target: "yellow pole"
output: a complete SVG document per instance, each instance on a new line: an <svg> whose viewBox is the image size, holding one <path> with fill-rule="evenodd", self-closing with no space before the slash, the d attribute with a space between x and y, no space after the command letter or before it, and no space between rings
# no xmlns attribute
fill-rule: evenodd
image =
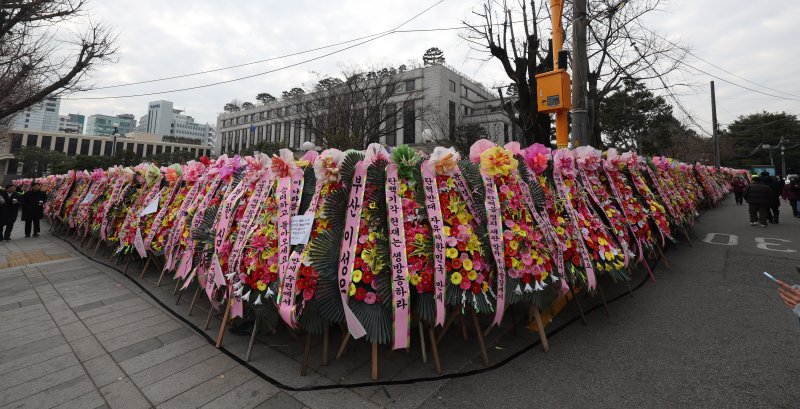
<svg viewBox="0 0 800 409"><path fill-rule="evenodd" d="M563 12L563 0L550 0L551 12L553 60L554 70L558 70L558 55L562 48L564 35L561 21ZM555 112L556 132L556 140L558 148L567 148L569 140L567 113L566 109L560 109Z"/></svg>

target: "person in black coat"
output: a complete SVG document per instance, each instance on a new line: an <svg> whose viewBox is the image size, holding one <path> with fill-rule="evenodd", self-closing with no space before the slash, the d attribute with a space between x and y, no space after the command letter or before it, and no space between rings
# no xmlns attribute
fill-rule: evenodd
<svg viewBox="0 0 800 409"><path fill-rule="evenodd" d="M40 230L40 220L43 216L43 206L47 198L46 194L40 190L40 183L33 183L30 190L23 196L22 207L22 218L25 222L25 237L30 237L31 233L31 228L33 225L33 237L38 237Z"/></svg>
<svg viewBox="0 0 800 409"><path fill-rule="evenodd" d="M0 240L10 240L11 232L18 215L22 197L16 190L16 185L7 185L5 190L2 194L5 201L5 204L2 209L2 215L0 218L0 230L2 233Z"/></svg>
<svg viewBox="0 0 800 409"><path fill-rule="evenodd" d="M774 193L768 184L770 182L769 178L759 177L754 177L752 183L745 188L743 195L749 206L750 224L754 226L759 224L763 227L767 227L767 220L773 201L773 197Z"/></svg>

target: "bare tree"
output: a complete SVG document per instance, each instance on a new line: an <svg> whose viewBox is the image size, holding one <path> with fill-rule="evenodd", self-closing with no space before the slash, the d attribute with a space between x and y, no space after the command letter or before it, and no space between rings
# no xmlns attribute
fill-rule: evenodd
<svg viewBox="0 0 800 409"><path fill-rule="evenodd" d="M406 90L404 78L395 68L383 68L364 70L357 68L343 69L342 78L323 76L306 92L293 91L283 95L283 99L294 106L293 113L297 114L308 131L315 136L317 145L342 149L354 148L362 149L371 143L384 141L388 144L395 144L393 136L403 127L405 115L412 115L415 121L423 115L423 110L416 101L421 99L421 93L418 89Z"/></svg>
<svg viewBox="0 0 800 409"><path fill-rule="evenodd" d="M649 90L667 94L674 98L673 88L690 84L672 82L673 74L681 70L681 63L689 51L687 47L665 39L649 28L645 26L643 20L646 15L655 13L663 8L664 0L648 0L632 2L621 2L617 0L601 0L588 3L589 15L587 50L589 60L588 91L590 118L592 130L590 144L598 147L602 146L600 116L599 110L604 99L613 92L620 89L626 79L634 79L645 84Z"/></svg>
<svg viewBox="0 0 800 409"><path fill-rule="evenodd" d="M485 56L487 61L493 59L500 62L506 75L516 87L517 97L515 102L517 115L508 110L510 118L522 129L522 143L527 145L537 142L549 145L550 139L550 115L538 113L536 101L537 89L535 74L549 70L552 65L552 55L541 48L538 26L541 22L539 16L542 10L538 9L535 1L531 0L529 4L521 0L516 5L510 4L505 0L485 0L480 11L473 11L476 22L463 21L467 29L462 36L474 50ZM510 110L510 104L506 104L505 95L500 94L502 106Z"/></svg>
<svg viewBox="0 0 800 409"><path fill-rule="evenodd" d="M60 25L73 22L82 15L86 5L86 0L11 0L0 2L0 122L8 123L16 112L36 104L49 96L89 89L81 84L96 63L111 61L117 50L115 46L116 35L109 26L90 22L84 30L70 39L61 39L57 32Z"/></svg>

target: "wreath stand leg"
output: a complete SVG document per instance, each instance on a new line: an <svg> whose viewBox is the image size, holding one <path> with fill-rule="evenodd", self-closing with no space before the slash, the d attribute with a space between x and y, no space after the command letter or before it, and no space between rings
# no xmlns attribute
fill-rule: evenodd
<svg viewBox="0 0 800 409"><path fill-rule="evenodd" d="M205 320L204 330L208 330L214 309L213 301L210 300L210 304L206 321Z"/></svg>
<svg viewBox="0 0 800 409"><path fill-rule="evenodd" d="M461 316L460 320L462 333L462 337L464 341L468 341L469 337L468 336L468 332L466 322L464 315L459 313Z"/></svg>
<svg viewBox="0 0 800 409"><path fill-rule="evenodd" d="M610 316L610 314L606 300L604 296L604 294L599 284L596 288L596 292L597 292L601 299L604 311L604 315L606 316Z"/></svg>
<svg viewBox="0 0 800 409"><path fill-rule="evenodd" d="M587 325L587 322L581 305L575 292L574 287L573 285L569 285L572 298L577 308L582 321L583 325Z"/></svg>
<svg viewBox="0 0 800 409"><path fill-rule="evenodd" d="M349 333L345 328L344 330L344 334L339 348L336 355L336 360L340 359L341 357L344 353L348 343L351 337Z"/></svg>
<svg viewBox="0 0 800 409"><path fill-rule="evenodd" d="M423 364L427 364L427 349L425 339L425 333L423 324L421 320L417 320L420 339L421 355ZM434 344L437 342L435 338L433 338L432 343Z"/></svg>
<svg viewBox="0 0 800 409"><path fill-rule="evenodd" d="M479 344L482 356L484 366L488 367L489 363L488 354L485 346L483 334L481 330L479 321L476 313L474 309L471 309L471 313L473 325Z"/></svg>
<svg viewBox="0 0 800 409"><path fill-rule="evenodd" d="M629 294L632 299L634 295L630 286L630 284L629 280L626 280L624 281L627 288Z"/></svg>
<svg viewBox="0 0 800 409"><path fill-rule="evenodd" d="M151 261L152 257L147 257L147 260L142 270L140 275L140 279L144 279L143 278Z"/></svg>
<svg viewBox="0 0 800 409"><path fill-rule="evenodd" d="M196 301L201 291L201 289L199 285L198 286L193 297L188 310L187 316L191 316L193 310L196 303Z"/></svg>
<svg viewBox="0 0 800 409"><path fill-rule="evenodd" d="M226 306L222 320L220 328L216 342L216 348L220 348L224 337L225 331L228 321L230 317L230 312L232 305L232 301L231 303L229 298L226 302Z"/></svg>
<svg viewBox="0 0 800 409"><path fill-rule="evenodd" d="M97 252L100 247L101 243L102 245L102 239L101 241L98 237L97 242L97 243L93 251L93 253L95 256Z"/></svg>
<svg viewBox="0 0 800 409"><path fill-rule="evenodd" d="M132 257L129 257L122 275L127 276L127 273L131 263L132 263Z"/></svg>
<svg viewBox="0 0 800 409"><path fill-rule="evenodd" d="M255 320L251 335L248 345L247 351L245 357L245 362L249 362L255 339L258 328L258 319L255 319Z"/></svg>
<svg viewBox="0 0 800 409"><path fill-rule="evenodd" d="M311 345L312 337L312 333L307 333L304 347L300 371L300 376L307 376L307 371L309 360Z"/></svg>
<svg viewBox="0 0 800 409"><path fill-rule="evenodd" d="M690 247L693 247L691 240L688 233L688 228L684 228L683 231L684 235L687 240L687 245L688 243Z"/></svg>
<svg viewBox="0 0 800 409"><path fill-rule="evenodd" d="M371 367L372 365L371 377L372 381L378 381L378 346L377 342L373 341L371 349Z"/></svg>
<svg viewBox="0 0 800 409"><path fill-rule="evenodd" d="M442 374L441 362L439 355L437 342L435 340L436 338L434 328L434 324L429 322L428 330L431 341L431 351L434 362L435 367L437 374Z"/></svg>
<svg viewBox="0 0 800 409"><path fill-rule="evenodd" d="M157 288L158 286L159 288L166 273L166 272L165 268L162 268L162 270L158 280L156 284ZM177 287L177 284L176 285Z"/></svg>
<svg viewBox="0 0 800 409"><path fill-rule="evenodd" d="M549 345L544 327L542 321L539 309L536 305L532 303L531 308L533 317L535 320L537 327L542 346L543 352L549 352Z"/></svg>
<svg viewBox="0 0 800 409"><path fill-rule="evenodd" d="M323 349L322 366L327 366L328 364L329 358L328 354L329 344L329 327L326 326L323 331Z"/></svg>
<svg viewBox="0 0 800 409"><path fill-rule="evenodd" d="M439 334L435 339L435 341L437 344L441 342L442 339L449 329L455 320L462 313L456 308L454 308L451 313L450 317L446 320L445 324Z"/></svg>
<svg viewBox="0 0 800 409"><path fill-rule="evenodd" d="M656 245L656 247L661 257L664 261L665 265L668 269L671 269L670 262L669 264L668 260L665 255L662 248L660 246Z"/></svg>

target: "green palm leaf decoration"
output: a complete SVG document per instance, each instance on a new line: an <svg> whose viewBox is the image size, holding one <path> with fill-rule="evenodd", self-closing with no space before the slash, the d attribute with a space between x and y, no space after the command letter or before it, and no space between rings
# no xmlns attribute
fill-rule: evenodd
<svg viewBox="0 0 800 409"><path fill-rule="evenodd" d="M303 214L307 211L311 201L313 195L315 191L316 183L316 176L314 170L312 166L306 166L304 169L304 182L303 189L300 206L298 214Z"/></svg>

